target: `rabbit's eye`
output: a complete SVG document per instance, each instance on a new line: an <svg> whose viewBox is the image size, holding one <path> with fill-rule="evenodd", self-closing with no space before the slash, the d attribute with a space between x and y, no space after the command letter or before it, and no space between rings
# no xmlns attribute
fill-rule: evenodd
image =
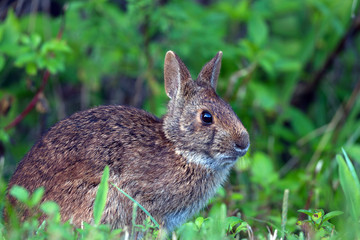
<svg viewBox="0 0 360 240"><path fill-rule="evenodd" d="M213 122L213 118L211 114L211 113L208 112L208 111L204 111L200 114L202 115L200 116L203 123L207 125L211 124Z"/></svg>

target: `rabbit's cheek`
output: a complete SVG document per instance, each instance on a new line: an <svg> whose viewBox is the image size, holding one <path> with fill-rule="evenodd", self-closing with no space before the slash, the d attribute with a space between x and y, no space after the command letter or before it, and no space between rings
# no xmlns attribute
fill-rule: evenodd
<svg viewBox="0 0 360 240"><path fill-rule="evenodd" d="M195 124L192 122L187 122L186 124L180 125L180 129L184 134L188 134L194 132L196 127L195 128Z"/></svg>
<svg viewBox="0 0 360 240"><path fill-rule="evenodd" d="M211 147L214 143L215 137L217 132L216 128L211 129L213 130L208 129L210 130L207 132L205 144L206 147Z"/></svg>

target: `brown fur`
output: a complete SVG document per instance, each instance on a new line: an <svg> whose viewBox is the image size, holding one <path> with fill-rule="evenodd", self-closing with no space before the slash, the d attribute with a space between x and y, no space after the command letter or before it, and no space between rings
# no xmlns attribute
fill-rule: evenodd
<svg viewBox="0 0 360 240"><path fill-rule="evenodd" d="M108 165L110 169L110 182L115 184L135 199L150 212L155 219L166 229L170 231L200 210L215 193L218 186L222 184L237 158L245 154L249 145L249 136L230 106L216 95L215 89L220 67L222 53L220 52L204 67L196 81L192 80L189 72L178 56L170 51L166 54L164 71L166 92L171 99L168 105L168 112L161 120L143 110L122 106L103 106L76 113L53 126L33 147L19 164L9 184L9 188L16 184L26 187L30 192L41 186L45 187L44 200L54 200L60 205L62 221L71 220L76 226L80 226L82 221L91 223L93 219L92 212L94 200L104 167ZM107 202L101 222L111 224L112 228L117 228L132 224L132 202L110 184ZM205 109L213 115L213 123L208 126L201 121L201 114ZM142 223L146 216L142 211L138 211L137 223ZM12 204L16 205L15 198L9 197ZM28 217L25 211L23 219Z"/></svg>

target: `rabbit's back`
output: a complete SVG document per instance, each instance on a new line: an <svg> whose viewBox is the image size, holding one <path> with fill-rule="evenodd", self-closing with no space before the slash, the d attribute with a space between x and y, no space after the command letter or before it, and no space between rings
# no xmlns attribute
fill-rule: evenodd
<svg viewBox="0 0 360 240"><path fill-rule="evenodd" d="M53 126L33 147L27 154L19 165L13 177L14 179L20 168L27 167L29 178L33 178L38 175L43 179L47 179L46 175L49 174L52 179L54 173L59 172L79 162L87 162L93 172L102 172L106 164L107 165L119 164L122 157L125 153L125 148L134 148L135 151L140 146L145 147L153 142L153 138L158 135L157 132L161 130L161 121L154 116L142 110L130 107L118 106L103 106L76 113ZM29 182L23 177L24 183ZM21 181L16 178L11 181ZM21 172L23 176L25 172Z"/></svg>

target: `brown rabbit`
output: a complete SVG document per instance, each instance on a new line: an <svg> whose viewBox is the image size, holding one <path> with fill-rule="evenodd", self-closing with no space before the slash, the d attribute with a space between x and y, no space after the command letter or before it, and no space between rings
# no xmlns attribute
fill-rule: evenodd
<svg viewBox="0 0 360 240"><path fill-rule="evenodd" d="M168 113L160 119L142 110L123 106L102 106L76 113L53 126L33 147L19 164L9 184L9 189L14 185L21 185L31 192L41 186L45 187L44 200L54 200L60 205L62 221L70 220L78 227L84 221L89 223L93 222L93 203L105 165L109 165L110 171L109 182L113 183L130 195L149 211L165 230L171 231L199 211L215 193L218 187L223 183L236 160L247 152L249 145L249 135L236 115L228 104L216 95L215 91L221 64L222 52L218 52L216 56L203 67L196 81L193 81L185 65L174 52L168 51L165 58L164 71L165 89L170 100L168 104ZM121 228L131 224L132 218L133 203L110 184L105 210L101 222L110 224L112 228ZM147 216L139 209L136 221L141 224ZM16 204L15 198L9 196L11 203ZM23 219L27 217L26 210Z"/></svg>

